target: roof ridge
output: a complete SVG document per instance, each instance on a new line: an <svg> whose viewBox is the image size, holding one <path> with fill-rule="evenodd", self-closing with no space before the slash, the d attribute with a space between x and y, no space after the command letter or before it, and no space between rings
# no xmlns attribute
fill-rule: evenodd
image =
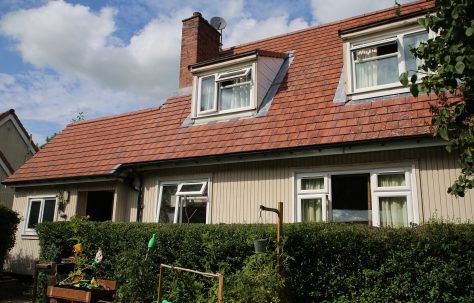
<svg viewBox="0 0 474 303"><path fill-rule="evenodd" d="M383 13L395 8L390 7L370 12L355 16L322 24L318 24L307 27L303 29L297 30L290 32L260 39L249 42L236 45L223 49L222 52L229 51L238 48L249 46L253 44L257 44L262 42L280 38L313 30L317 28L322 28L332 26L336 24L342 23L359 19L368 17L369 16ZM425 2L434 2L434 0L415 0L415 1L404 4L400 7L405 8L413 6L418 5Z"/></svg>
<svg viewBox="0 0 474 303"><path fill-rule="evenodd" d="M111 115L104 116L96 118L77 121L67 124L67 127L80 125L97 122L102 121L110 120L118 118L123 117L139 114L152 111L161 109L163 105L157 105L159 106L155 106L137 110ZM169 100L168 98L165 102Z"/></svg>

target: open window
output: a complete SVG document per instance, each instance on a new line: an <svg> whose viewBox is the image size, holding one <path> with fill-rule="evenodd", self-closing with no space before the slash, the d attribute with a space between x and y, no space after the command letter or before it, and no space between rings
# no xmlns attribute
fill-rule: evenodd
<svg viewBox="0 0 474 303"><path fill-rule="evenodd" d="M36 229L37 224L44 222L50 222L54 221L56 212L56 197L46 197L44 198L31 198L29 201L27 213L27 218L25 222L24 234L36 235Z"/></svg>
<svg viewBox="0 0 474 303"><path fill-rule="evenodd" d="M418 68L422 63L411 54L411 49L418 47L421 43L427 41L430 35L425 29L418 25L402 26L398 26L393 25L390 29L378 30L376 28L366 29L360 32L353 32L346 34L342 31L341 36L345 42L344 47L346 83L347 94L354 100L368 98L409 91L399 83L399 75L408 71L410 78L412 74L417 74L419 78L423 75L419 73ZM411 22L415 23L416 19Z"/></svg>
<svg viewBox="0 0 474 303"><path fill-rule="evenodd" d="M399 169L388 169L323 173L302 173L296 175L296 221L301 222L334 222L367 224L371 226L400 227L406 227L418 223L418 219L414 179L414 168L401 168Z"/></svg>
<svg viewBox="0 0 474 303"><path fill-rule="evenodd" d="M158 210L157 219L159 223L173 223L177 224L186 223L208 223L209 201L207 190L208 181L192 181L190 182L165 182L160 185L160 190L158 200Z"/></svg>
<svg viewBox="0 0 474 303"><path fill-rule="evenodd" d="M222 113L238 111L255 108L253 98L252 66L241 68L225 72L217 73L200 77L198 81L199 82L198 89L199 93L198 104L198 115L207 115L213 113Z"/></svg>

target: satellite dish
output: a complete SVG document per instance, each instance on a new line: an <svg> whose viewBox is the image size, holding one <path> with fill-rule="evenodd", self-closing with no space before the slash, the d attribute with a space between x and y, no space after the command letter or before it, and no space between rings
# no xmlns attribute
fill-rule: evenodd
<svg viewBox="0 0 474 303"><path fill-rule="evenodd" d="M221 30L225 28L227 24L227 23L223 18L219 17L213 17L212 19L211 17L210 24L217 30Z"/></svg>

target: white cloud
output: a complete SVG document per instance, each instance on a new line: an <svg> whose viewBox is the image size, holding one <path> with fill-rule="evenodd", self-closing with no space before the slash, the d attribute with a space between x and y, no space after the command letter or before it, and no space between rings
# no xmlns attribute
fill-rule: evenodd
<svg viewBox="0 0 474 303"><path fill-rule="evenodd" d="M42 128L28 128L29 132L33 133L35 142L43 143L46 137L58 131L70 122L71 118L75 117L78 112L84 112L87 118L93 118L135 110L139 108L150 107L156 105L151 102L146 102L137 95L133 93L121 90L108 89L93 82L62 75L36 71L14 76L0 73L0 109L14 108L23 121L33 120L56 124L60 128L53 131Z"/></svg>
<svg viewBox="0 0 474 303"><path fill-rule="evenodd" d="M115 29L114 17L116 10L109 7L103 8L99 14L95 14L87 7L80 5L73 5L60 1L53 1L39 8L15 11L6 15L0 22L0 31L17 41L16 47L25 61L39 67L47 67L63 73L98 82L112 88L128 89L150 97L160 97L169 96L175 88L177 83L180 37L180 29L181 19L190 14L190 10L182 10L171 16L162 16L153 20L144 27L142 31L133 36L127 44L113 36Z"/></svg>
<svg viewBox="0 0 474 303"><path fill-rule="evenodd" d="M236 22L224 35L224 42L225 46L231 46L264 38L297 30L308 27L310 25L302 18L297 18L290 21L288 15L282 15L280 16L271 17L261 21L251 18L242 19Z"/></svg>
<svg viewBox="0 0 474 303"><path fill-rule="evenodd" d="M338 1L330 0L312 0L311 2L315 23L326 23L374 11L395 6L395 0L376 0L378 1L370 0L336 0ZM414 0L402 0L397 2L403 4Z"/></svg>

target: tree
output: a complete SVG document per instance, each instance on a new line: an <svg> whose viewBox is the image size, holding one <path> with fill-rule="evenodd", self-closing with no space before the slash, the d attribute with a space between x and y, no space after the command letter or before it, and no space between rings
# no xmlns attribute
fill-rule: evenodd
<svg viewBox="0 0 474 303"><path fill-rule="evenodd" d="M412 95L417 97L419 92L434 93L438 97L436 102L430 106L433 114L434 135L449 142L446 148L449 152L458 152L458 161L461 166L461 173L456 181L448 188L448 193L463 197L466 191L474 186L474 123L473 119L474 101L473 83L474 79L474 0L435 0L436 12L428 15L418 21L421 25L435 33L435 38L431 39L411 51L415 56L423 61L417 73L424 75L419 80L416 73L408 80L408 73L401 74L400 80L405 86L409 85Z"/></svg>
<svg viewBox="0 0 474 303"><path fill-rule="evenodd" d="M77 117L72 118L70 122L72 123L85 120L85 117L84 112L80 112L75 116ZM39 147L41 148L45 147L47 143L53 139L54 137L58 135L58 133L54 132L51 136L47 136L46 138L46 142L42 145Z"/></svg>

